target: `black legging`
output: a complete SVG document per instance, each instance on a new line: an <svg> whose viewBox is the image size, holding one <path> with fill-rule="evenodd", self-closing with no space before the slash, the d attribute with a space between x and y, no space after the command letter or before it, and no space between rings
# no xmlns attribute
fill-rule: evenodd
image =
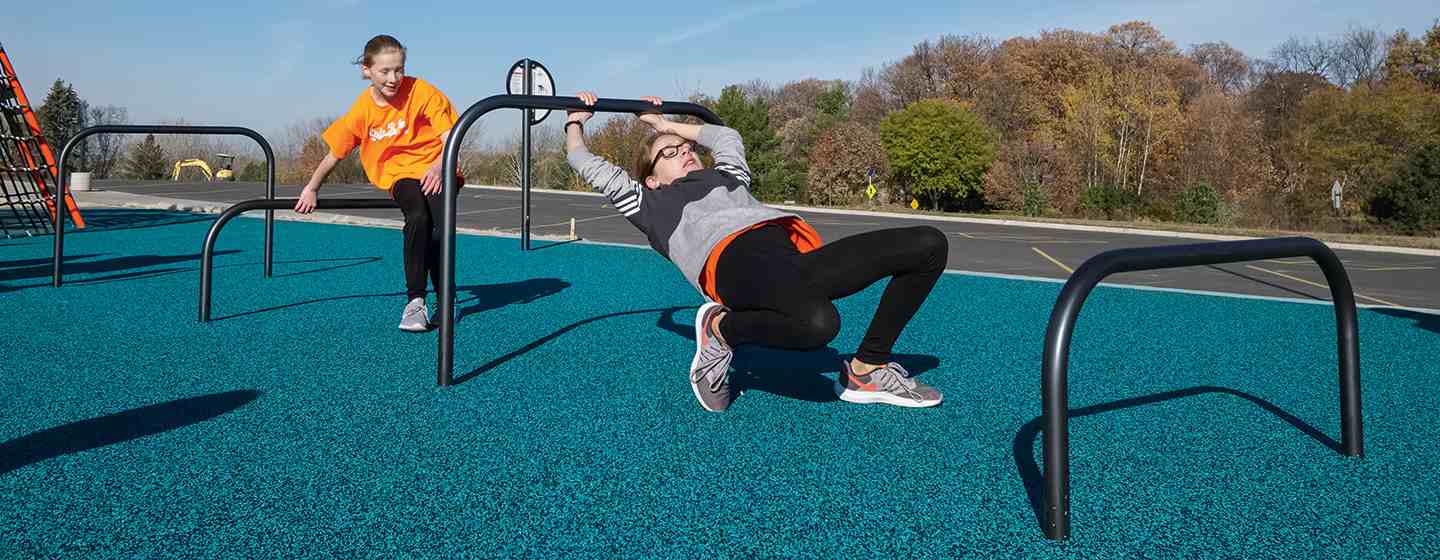
<svg viewBox="0 0 1440 560"><path fill-rule="evenodd" d="M882 278L891 277L855 358L870 364L887 364L895 341L928 295L947 264L948 240L938 229L927 226L878 230L844 238L805 254L799 253L784 229L774 224L746 232L731 242L716 264L716 291L729 311L720 324L721 335L732 346L755 344L784 349L807 350L825 346L839 333L840 317L831 301L859 292Z"/></svg>
<svg viewBox="0 0 1440 560"><path fill-rule="evenodd" d="M433 286L438 286L440 282L439 272L440 254L442 202L441 193L427 196L422 193L420 181L415 179L401 179L391 187L391 196L399 204L405 220L403 246L407 300L426 297L427 291L426 281L427 273Z"/></svg>

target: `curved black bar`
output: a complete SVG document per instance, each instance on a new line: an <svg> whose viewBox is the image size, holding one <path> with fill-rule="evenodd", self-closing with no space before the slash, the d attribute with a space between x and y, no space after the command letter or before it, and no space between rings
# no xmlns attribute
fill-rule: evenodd
<svg viewBox="0 0 1440 560"><path fill-rule="evenodd" d="M63 146L57 169L59 175L56 202L55 236L53 262L53 287L62 286L62 274L64 223L67 212L66 201L68 182L66 170L68 157L74 147L87 137L97 134L108 133L133 134L181 134L246 136L257 141L267 160L266 199L275 200L275 186L276 164L273 150L269 142L257 132L248 128L224 126L158 125L100 125L87 128L79 132ZM271 277L273 254L273 211L267 211L264 247L264 276Z"/></svg>
<svg viewBox="0 0 1440 560"><path fill-rule="evenodd" d="M1059 295L1048 325L1042 362L1042 401L1044 420L1045 535L1058 541L1070 535L1069 502L1068 398L1067 379L1070 342L1078 315L1085 300L1096 285L1109 275L1124 272L1296 257L1310 257L1322 268L1330 287L1336 316L1343 454L1350 456L1364 456L1360 397L1358 332L1355 303L1351 284L1341 262L1327 246L1311 238L1293 237L1225 242L1125 249L1106 252L1089 259L1072 274Z"/></svg>
<svg viewBox="0 0 1440 560"><path fill-rule="evenodd" d="M234 204L221 213L206 235L202 251L202 260L199 307L199 318L202 323L210 321L213 249L221 230L233 218L249 211L263 209L272 214L274 210L286 210L294 208L298 199L251 199ZM391 199L322 199L317 199L316 209L367 209L398 208L398 204Z"/></svg>
<svg viewBox="0 0 1440 560"><path fill-rule="evenodd" d="M447 135L443 159L443 188L442 247L440 269L442 284L438 287L439 329L439 347L437 365L437 384L448 387L453 381L455 262L457 167L459 160L459 147L472 124L483 115L493 110L510 108L521 109L580 110L598 112L679 114L693 116L711 124L723 124L718 116L708 109L697 104L681 102L666 102L658 106L645 101L601 98L593 105L586 105L577 98L527 95L496 95L481 100L467 109Z"/></svg>

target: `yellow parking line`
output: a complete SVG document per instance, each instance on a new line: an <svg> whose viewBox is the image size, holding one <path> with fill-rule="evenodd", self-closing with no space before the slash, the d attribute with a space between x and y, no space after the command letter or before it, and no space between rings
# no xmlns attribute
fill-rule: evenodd
<svg viewBox="0 0 1440 560"><path fill-rule="evenodd" d="M1032 247L1032 250L1041 256L1058 266L1069 274L1075 271L1060 261L1049 255L1037 247Z"/></svg>
<svg viewBox="0 0 1440 560"><path fill-rule="evenodd" d="M1305 284L1316 287L1328 289L1328 286L1290 275L1251 265L1245 265L1248 269L1264 272L1285 278ZM1364 294L1354 293L1355 297L1375 302L1384 305L1395 307L1401 307L1400 305L1381 299L1363 295Z"/></svg>

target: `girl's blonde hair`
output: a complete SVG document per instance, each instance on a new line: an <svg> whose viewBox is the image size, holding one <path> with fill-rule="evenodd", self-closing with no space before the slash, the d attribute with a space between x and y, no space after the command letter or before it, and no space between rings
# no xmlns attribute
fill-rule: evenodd
<svg viewBox="0 0 1440 560"><path fill-rule="evenodd" d="M404 56L406 52L405 47L394 37L389 35L381 34L370 39L365 45L362 55L353 61L354 64L368 67L372 64L375 56L392 50L400 52Z"/></svg>

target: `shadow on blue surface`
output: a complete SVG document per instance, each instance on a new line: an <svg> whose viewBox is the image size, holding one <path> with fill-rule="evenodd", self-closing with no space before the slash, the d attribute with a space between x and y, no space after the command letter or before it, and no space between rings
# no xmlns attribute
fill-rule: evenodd
<svg viewBox="0 0 1440 560"><path fill-rule="evenodd" d="M1344 453L1340 443L1292 414L1265 400L1251 394L1229 388L1212 386L1198 386L1190 388L1104 403L1071 410L1070 417L1075 418L1135 407L1154 404L1170 400L1206 394L1224 394L1238 397L1253 403L1299 430L1337 453ZM1018 473L1026 490L1036 521L1043 527L1044 498L1043 475L1036 461L1034 450L1036 440L1042 429L1044 418L1039 416L1023 425L1013 440L1013 453Z"/></svg>
<svg viewBox="0 0 1440 560"><path fill-rule="evenodd" d="M309 263L342 262L347 263L315 269L273 274L273 278L291 277L364 265L384 260L380 257L369 257L333 258L327 259L314 259L291 261L273 261L273 264L300 264ZM259 266L264 264L260 262L254 263L244 263L252 266ZM245 266L239 263L234 265L226 265L223 267L238 266Z"/></svg>
<svg viewBox="0 0 1440 560"><path fill-rule="evenodd" d="M575 243L582 240L580 238L567 240L550 242L540 245L532 245L531 248L532 251Z"/></svg>
<svg viewBox="0 0 1440 560"><path fill-rule="evenodd" d="M83 229L74 229L67 226L67 234L146 228L200 222L215 221L216 215L180 213L168 210L124 209L83 209L83 214L87 227Z"/></svg>
<svg viewBox="0 0 1440 560"><path fill-rule="evenodd" d="M517 357L529 352L575 329L588 324L617 317L655 313L661 314L656 326L679 333L688 339L694 337L690 332L690 326L676 325L670 317L671 312L687 309L687 307L678 307L655 308L620 312L592 317L566 326L527 344L520 348L497 358L469 372L455 377L453 382L457 385L468 381L484 373L492 370Z"/></svg>
<svg viewBox="0 0 1440 560"><path fill-rule="evenodd" d="M1413 320L1416 328L1428 331L1434 333L1440 334L1440 315L1430 314L1407 310L1397 309L1375 308L1373 311L1389 316L1404 319Z"/></svg>
<svg viewBox="0 0 1440 560"><path fill-rule="evenodd" d="M72 278L71 273L92 273L139 268L199 259L199 255L157 256L142 256L122 257L89 263L70 263L72 259L88 258L99 255L66 256L66 285L95 284L110 281L159 277L180 272L198 272L198 267L156 269L90 278ZM381 257L364 257L275 261L274 264L296 264L338 262L346 263L321 268L274 274L275 278L298 276L363 265L380 261ZM43 265L28 264L42 259L30 259L23 261L12 261L26 268L17 268L13 271L3 270L8 263L0 262L0 281L19 279L52 278L51 259L43 259ZM11 286L0 285L0 292L13 291L29 288L50 286L47 282L42 284ZM262 262L234 263L217 266L213 268L261 267ZM237 253L240 250L222 250L214 252L216 256Z"/></svg>
<svg viewBox="0 0 1440 560"><path fill-rule="evenodd" d="M172 430L209 420L238 409L259 397L260 392L253 390L237 390L171 401L63 425L37 432L0 444L0 475L25 466L68 454L81 452Z"/></svg>
<svg viewBox="0 0 1440 560"><path fill-rule="evenodd" d="M830 402L838 400L833 379L823 374L838 373L842 361L850 358L851 354L843 354L830 347L807 351L795 351L756 346L743 346L736 349L731 366L734 370L732 381L741 390L757 390L788 398L816 402ZM938 367L940 360L935 356L908 354L895 354L892 359L906 368L913 376ZM663 311L656 326L690 340L694 339L693 324L679 324L673 317L676 312L693 308L671 308Z"/></svg>
<svg viewBox="0 0 1440 560"><path fill-rule="evenodd" d="M167 265L199 260L201 255L197 253L176 255L147 255L125 256L85 262L74 262L94 255L70 256L65 257L64 271L66 275L79 274L100 274ZM44 259L42 264L22 266L0 270L0 281L10 281L52 277L53 271L51 259ZM97 283L115 279L156 276L185 269L170 268L92 278L66 280L71 284ZM0 290L14 290L34 286L28 286L6 287L0 286ZM217 255L234 254L239 250L216 251ZM29 262L41 259L30 259Z"/></svg>
<svg viewBox="0 0 1440 560"><path fill-rule="evenodd" d="M52 258L47 257L43 258L23 259L7 261L0 261L0 269L21 268L26 268L40 266L50 266L53 262ZM67 255L67 260L74 259L86 259L100 256L100 254L86 254L84 255ZM0 278L3 278L4 272L0 272Z"/></svg>
<svg viewBox="0 0 1440 560"><path fill-rule="evenodd" d="M811 351L789 351L760 347L744 347L737 349L732 365L735 385L745 390L757 390L788 398L816 402L830 402L838 400L833 377L825 374L838 374L842 362L851 358L852 354L843 354L829 347ZM941 362L936 356L912 354L893 354L892 360L904 366L913 376L938 367Z"/></svg>
<svg viewBox="0 0 1440 560"><path fill-rule="evenodd" d="M457 286L457 293L470 293L469 297L457 300L458 313L456 318L457 322L469 314L491 310L518 303L528 303L537 299L551 295L571 286L568 282L553 278L542 278L515 282L485 285ZM212 319L217 321L252 315L319 303L345 300L386 297L401 298L405 295L404 291L368 294L356 294L314 299L232 314ZM462 307L469 302L477 302L469 307Z"/></svg>
<svg viewBox="0 0 1440 560"><path fill-rule="evenodd" d="M757 390L789 398L814 402L829 402L837 400L833 379L822 374L838 372L841 361L850 357L828 347L811 351L790 351L754 346L737 348L732 364L734 384L742 390ZM682 311L690 311L696 308L677 306L612 313L590 318L565 326L526 345L491 361L466 374L456 377L454 383L458 385L539 347L572 330L591 323L613 318L632 315L658 314L656 327L673 333L687 340L694 340L694 325L676 322L674 315ZM925 355L896 354L893 359L904 366L914 375L936 368L941 362L937 357Z"/></svg>

